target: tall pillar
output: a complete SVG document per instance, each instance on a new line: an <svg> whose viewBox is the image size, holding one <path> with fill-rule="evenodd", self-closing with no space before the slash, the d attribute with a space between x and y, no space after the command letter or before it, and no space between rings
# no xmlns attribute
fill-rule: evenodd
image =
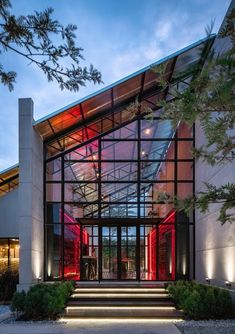
<svg viewBox="0 0 235 334"><path fill-rule="evenodd" d="M19 99L19 231L20 253L19 281L18 290L26 290L32 285L37 283L38 279L43 278L43 256L44 242L43 237L44 233L43 224L43 141L39 135L33 127L33 101L29 98Z"/></svg>

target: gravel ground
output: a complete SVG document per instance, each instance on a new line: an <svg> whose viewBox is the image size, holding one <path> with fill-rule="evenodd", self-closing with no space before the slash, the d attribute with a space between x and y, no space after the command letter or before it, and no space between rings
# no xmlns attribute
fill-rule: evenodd
<svg viewBox="0 0 235 334"><path fill-rule="evenodd" d="M219 320L197 321L183 321L175 324L177 328L181 331L182 334L235 334L235 319L231 319L233 320Z"/></svg>
<svg viewBox="0 0 235 334"><path fill-rule="evenodd" d="M10 309L8 305L0 305L0 314L3 314L10 311Z"/></svg>

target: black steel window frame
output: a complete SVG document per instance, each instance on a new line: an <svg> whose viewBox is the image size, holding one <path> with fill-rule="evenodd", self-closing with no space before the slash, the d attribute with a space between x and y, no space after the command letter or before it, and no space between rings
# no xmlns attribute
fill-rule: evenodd
<svg viewBox="0 0 235 334"><path fill-rule="evenodd" d="M64 184L69 183L98 183L98 201L93 203L94 204L98 204L98 215L97 219L103 218L101 213L102 209L102 204L137 204L137 216L132 219L142 218L140 214L140 205L151 204L151 202L142 202L141 198L141 191L140 187L142 183L150 184L159 183L167 183L171 182L174 183L174 191L176 195L178 191L178 183L191 183L193 188L193 193L195 190L195 164L194 159L178 159L178 143L187 141L192 142L192 146L195 147L195 126L193 126L192 133L192 137L188 138L179 138L176 132L172 138L167 137L165 138L141 138L140 134L141 124L141 120L143 120L143 116L139 116L126 123L127 124L137 120L138 128L138 137L133 139L119 138L102 138L108 134L105 133L94 138L90 139L67 150L54 157L46 158L46 150L47 142L44 143L44 156L45 160L44 171L44 209L45 225L51 223L46 220L46 184L60 183L62 185L61 194L61 209L63 214L65 204L66 205L74 202L66 202L64 198ZM115 142L125 141L128 142L137 142L138 148L140 148L141 142L158 141L167 141L175 143L174 159L157 159L153 160L149 159L142 159L139 151L137 159L129 160L114 159L110 160L105 159L103 160L99 158L95 161L98 165L98 176L97 181L66 181L64 175L64 163L69 161L65 160L65 155L93 141L98 139L98 156L101 157L101 143L110 141ZM138 169L137 176L137 180L133 181L102 181L101 176L101 166L102 162L133 162L137 163ZM114 184L123 183L136 183L138 188L137 193L137 202L105 202L102 200L101 185L104 183L116 183ZM174 180L141 180L140 174L141 163L146 161L151 162L171 162L175 164L175 175ZM57 159L59 156L61 159L61 181L50 181L46 180L46 170L47 163ZM178 181L177 176L177 162L191 162L193 167L193 176L192 180L184 180ZM61 240L63 248L64 242L64 215L62 214L61 220L62 232ZM195 213L193 213L193 221L189 223L193 225L193 229L195 232ZM194 252L193 256L195 259L195 234L193 237L193 246ZM94 160L83 160L80 162L83 163L94 162ZM146 224L151 224L149 218L146 218ZM175 244L175 254L177 254L177 242ZM62 279L64 278L63 274L64 272L64 268L62 268ZM62 253L62 267L64 262L63 259L64 255ZM91 202L85 202L82 204L92 204ZM71 162L77 162L80 160L71 160ZM116 130L114 129L107 132L110 133ZM193 269L193 276L195 276L195 269ZM155 117L155 121L161 118ZM137 280L141 280L139 276ZM174 224L177 225L177 220ZM119 126L120 129L123 126ZM120 224L122 219L120 218ZM175 239L177 240L177 234ZM100 264L98 268L101 268ZM44 248L46 249L46 244Z"/></svg>

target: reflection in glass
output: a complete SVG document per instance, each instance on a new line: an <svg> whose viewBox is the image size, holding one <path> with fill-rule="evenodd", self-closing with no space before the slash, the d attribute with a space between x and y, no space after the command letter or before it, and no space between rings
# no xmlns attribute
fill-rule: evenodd
<svg viewBox="0 0 235 334"><path fill-rule="evenodd" d="M18 271L19 267L19 240L17 239L0 239L0 274L8 269L9 269L13 271Z"/></svg>
<svg viewBox="0 0 235 334"><path fill-rule="evenodd" d="M82 229L82 259L81 278L84 280L97 280L98 278L98 258L99 254L98 241L97 235L98 237L98 226L96 225L85 225Z"/></svg>

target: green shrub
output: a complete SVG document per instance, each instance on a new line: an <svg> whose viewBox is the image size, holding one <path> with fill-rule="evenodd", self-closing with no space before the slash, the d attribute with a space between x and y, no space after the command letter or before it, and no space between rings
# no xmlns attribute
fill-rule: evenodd
<svg viewBox="0 0 235 334"><path fill-rule="evenodd" d="M11 304L11 309L12 311L17 313L17 317L18 317L24 313L25 307L25 303L26 295L25 291L21 291L23 292L15 292L12 299Z"/></svg>
<svg viewBox="0 0 235 334"><path fill-rule="evenodd" d="M168 287L168 291L174 300L177 306L183 309L186 315L193 319L197 320L202 319L223 319L232 317L233 313L233 306L232 299L228 291L226 290L193 282L180 281Z"/></svg>
<svg viewBox="0 0 235 334"><path fill-rule="evenodd" d="M192 292L187 298L184 303L184 310L185 310L187 315L191 318L196 319L196 320L201 319L201 315L203 314L204 310L203 304L203 300L200 294L197 290L193 290Z"/></svg>
<svg viewBox="0 0 235 334"><path fill-rule="evenodd" d="M21 315L25 319L54 319L64 308L68 298L73 290L73 284L69 282L61 282L63 283L45 284L38 284L30 288L28 292L25 296L24 302L21 302L20 296L18 293L14 295L12 306L12 308L16 313Z"/></svg>
<svg viewBox="0 0 235 334"><path fill-rule="evenodd" d="M229 318L233 316L233 304L231 296L227 290L220 289L217 297L216 304L216 313L218 318Z"/></svg>
<svg viewBox="0 0 235 334"><path fill-rule="evenodd" d="M0 301L10 301L12 298L19 280L19 276L17 271L7 270L5 272L0 275Z"/></svg>

